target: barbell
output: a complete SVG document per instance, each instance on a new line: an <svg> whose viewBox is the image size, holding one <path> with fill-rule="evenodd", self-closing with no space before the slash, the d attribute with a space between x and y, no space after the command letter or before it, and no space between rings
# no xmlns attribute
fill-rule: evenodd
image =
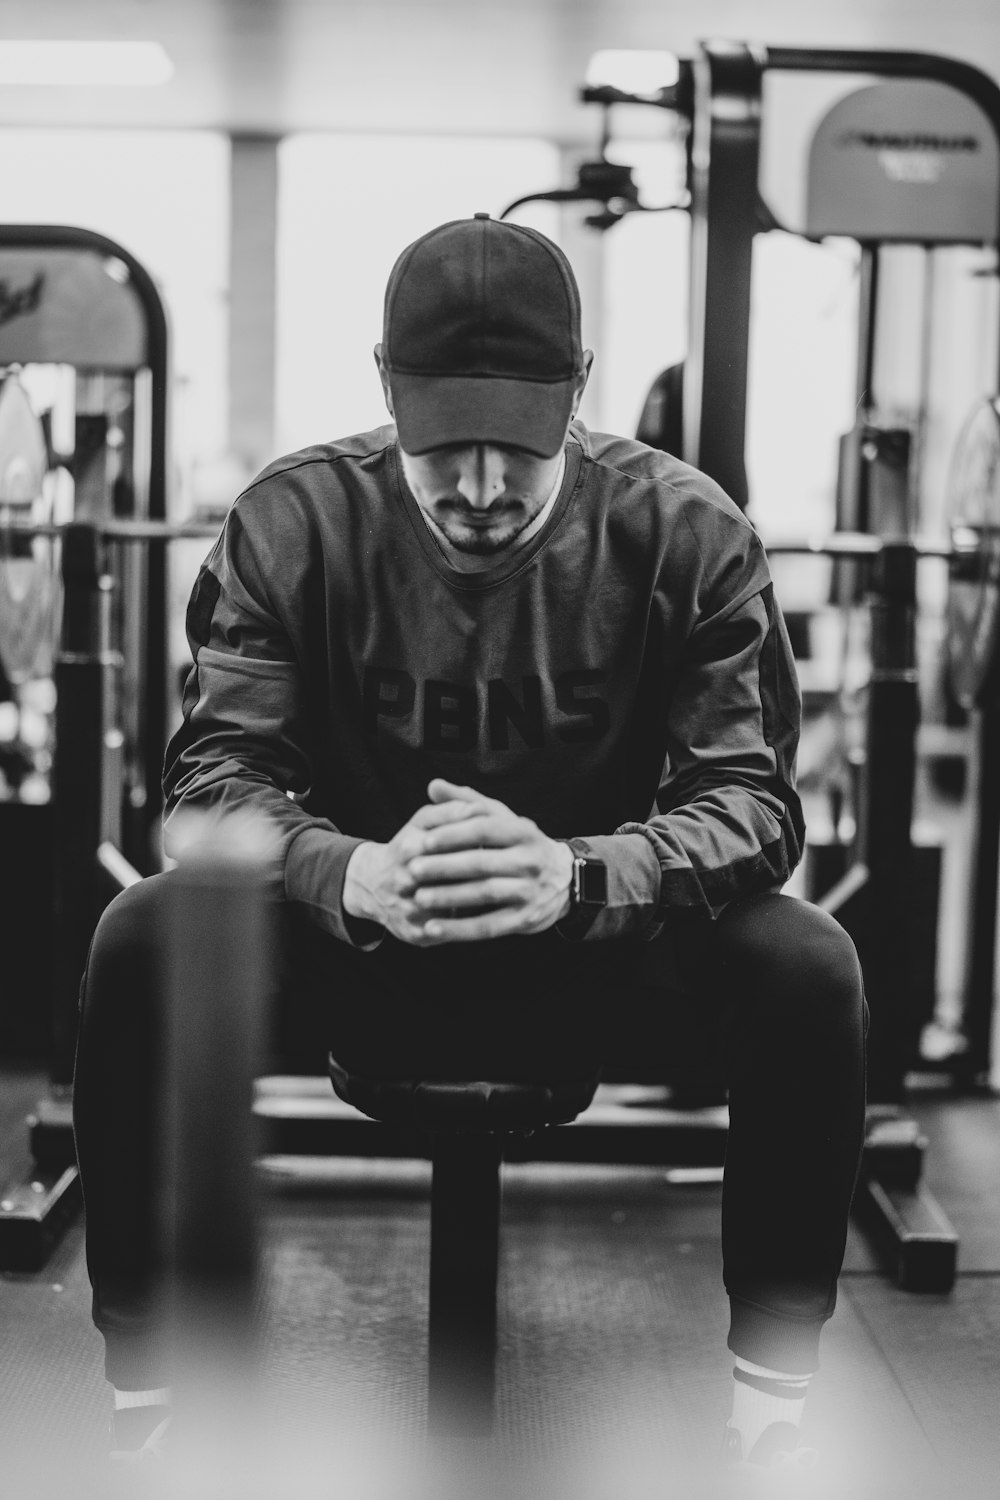
<svg viewBox="0 0 1000 1500"><path fill-rule="evenodd" d="M63 522L42 522L4 521L0 499L0 550L4 537L16 537L54 539L61 537L73 526L84 525L91 528L103 540L146 544L191 539L215 540L220 535L221 525L197 521L177 522L139 518L106 518L78 520Z"/></svg>

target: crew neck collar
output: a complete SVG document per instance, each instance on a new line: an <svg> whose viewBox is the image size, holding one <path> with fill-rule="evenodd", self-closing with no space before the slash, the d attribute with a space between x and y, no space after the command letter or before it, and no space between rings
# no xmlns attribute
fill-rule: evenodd
<svg viewBox="0 0 1000 1500"><path fill-rule="evenodd" d="M533 557L545 543L564 513L579 476L582 454L579 444L571 434L565 445L561 472L543 509L532 523L532 534L488 566L480 569L468 570L455 565L448 556L412 493L406 479L398 443L392 448L398 487L406 512L421 548L437 571L456 587L476 589L502 581L516 572Z"/></svg>

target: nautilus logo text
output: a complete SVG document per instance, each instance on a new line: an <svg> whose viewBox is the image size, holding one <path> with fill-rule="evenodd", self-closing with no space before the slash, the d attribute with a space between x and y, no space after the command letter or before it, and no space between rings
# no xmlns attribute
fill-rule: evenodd
<svg viewBox="0 0 1000 1500"><path fill-rule="evenodd" d="M974 134L948 135L922 131L902 132L863 130L846 131L837 138L836 144L846 149L850 147L879 152L883 151L952 154L976 154L982 150L982 142Z"/></svg>

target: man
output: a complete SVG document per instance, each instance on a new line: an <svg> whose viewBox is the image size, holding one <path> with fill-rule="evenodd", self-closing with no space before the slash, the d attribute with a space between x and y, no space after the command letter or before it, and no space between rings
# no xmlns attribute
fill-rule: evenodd
<svg viewBox="0 0 1000 1500"><path fill-rule="evenodd" d="M187 622L194 663L166 763L167 833L178 811L243 807L267 815L280 834L273 886L287 940L283 992L313 995L338 1059L387 1076L547 1077L595 1080L615 1031L616 995L632 975L659 975L663 1007L683 987L719 1022L726 1040L731 1121L722 1229L736 1379L726 1444L732 1461L766 1465L800 1449L798 1428L823 1324L833 1310L863 1129L864 1003L856 953L840 926L815 908L778 894L800 856L804 828L792 781L800 705L788 643L754 528L712 481L672 457L629 440L591 434L575 417L593 356L581 347L578 289L566 257L538 232L478 215L433 230L403 252L389 278L377 365L394 425L280 458L237 501L193 591ZM118 1446L139 1449L169 1418L169 1393L153 1340L149 1191L150 948L165 875L125 892L102 917L85 977L75 1107L96 1321L105 1336ZM113 1161L106 1152L109 1099L129 1121Z"/></svg>

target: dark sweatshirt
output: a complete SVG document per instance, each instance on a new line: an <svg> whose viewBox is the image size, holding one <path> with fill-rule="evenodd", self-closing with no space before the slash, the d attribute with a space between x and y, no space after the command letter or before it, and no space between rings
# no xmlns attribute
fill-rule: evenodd
<svg viewBox="0 0 1000 1500"><path fill-rule="evenodd" d="M608 867L609 907L588 930L587 940L656 934L666 907L718 910L733 898L782 885L801 856L804 823L792 780L801 706L791 653L760 542L748 520L711 480L673 457L630 440L593 433L572 423L563 486L544 525L527 544L482 572L459 572L445 560L405 482L393 426L293 453L270 465L236 501L193 589L186 625L194 662L183 696L183 721L166 754L167 839L177 810L244 808L268 815L280 833L276 893L306 906L319 924L338 938L369 946L380 930L345 918L342 895L346 862L360 840L387 841L427 798L427 782L437 774L497 798L556 838L583 838Z"/></svg>

